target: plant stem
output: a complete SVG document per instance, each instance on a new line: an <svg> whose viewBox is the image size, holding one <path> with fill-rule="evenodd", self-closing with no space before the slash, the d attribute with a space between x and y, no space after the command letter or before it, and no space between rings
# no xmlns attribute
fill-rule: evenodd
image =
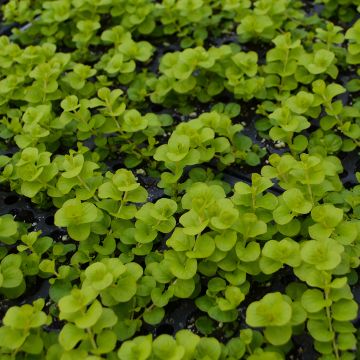
<svg viewBox="0 0 360 360"><path fill-rule="evenodd" d="M336 335L332 325L332 319L330 306L327 304L326 307L326 313L328 324L329 331L332 333L333 337L332 341L332 345L335 355L336 359L338 360L340 359L338 347L337 347L335 335ZM327 301L328 304L329 297L329 288L325 288L324 290L325 300Z"/></svg>
<svg viewBox="0 0 360 360"><path fill-rule="evenodd" d="M247 353L248 352L251 356L253 353L253 352L249 344L246 344Z"/></svg>
<svg viewBox="0 0 360 360"><path fill-rule="evenodd" d="M137 321L135 320L140 320L143 316L145 311L151 311L155 306L156 305L152 304L148 307L146 307L142 313L133 320ZM134 315L134 311L132 314L132 319Z"/></svg>
<svg viewBox="0 0 360 360"><path fill-rule="evenodd" d="M256 193L254 189L252 189L252 208L255 214L256 208Z"/></svg>
<svg viewBox="0 0 360 360"><path fill-rule="evenodd" d="M11 352L11 357L12 359L16 359L16 356L19 350L19 348L17 348L17 350L16 348L12 354Z"/></svg>
<svg viewBox="0 0 360 360"><path fill-rule="evenodd" d="M78 175L77 174L77 178L87 191L88 190L91 194L92 192L90 188L82 178ZM91 196L97 201L101 201L100 200L95 194Z"/></svg>
<svg viewBox="0 0 360 360"><path fill-rule="evenodd" d="M340 115L331 115L334 116L337 121L338 126L339 126L343 125L343 121L342 120L339 116ZM334 110L333 106L331 102L327 102L329 103L325 104L325 108L326 107L326 105L333 114ZM322 98L326 99L325 97Z"/></svg>
<svg viewBox="0 0 360 360"><path fill-rule="evenodd" d="M360 147L360 140L354 139L350 139L358 146L356 147Z"/></svg>
<svg viewBox="0 0 360 360"><path fill-rule="evenodd" d="M309 195L311 199L312 204L314 205L314 203L312 191L310 184L308 182L307 186L309 194Z"/></svg>
<svg viewBox="0 0 360 360"><path fill-rule="evenodd" d="M91 343L93 348L96 349L97 349L97 346L95 341L94 336L90 328L86 328L86 332L87 332Z"/></svg>
<svg viewBox="0 0 360 360"><path fill-rule="evenodd" d="M309 175L307 170L309 169L305 169L305 175L307 186L308 191L311 201L311 202L314 206L314 200L312 190L311 188Z"/></svg>
<svg viewBox="0 0 360 360"><path fill-rule="evenodd" d="M283 62L283 68L282 73L284 73L286 69L288 63L289 53L289 51L291 50L287 49L285 58ZM284 80L284 76L283 75L279 75L281 76L281 82L279 88L279 92L281 92L284 85L283 80Z"/></svg>
<svg viewBox="0 0 360 360"><path fill-rule="evenodd" d="M121 214L120 213L123 207L126 202L126 200L128 192L124 192L124 193L121 200L120 206L118 210L117 214Z"/></svg>

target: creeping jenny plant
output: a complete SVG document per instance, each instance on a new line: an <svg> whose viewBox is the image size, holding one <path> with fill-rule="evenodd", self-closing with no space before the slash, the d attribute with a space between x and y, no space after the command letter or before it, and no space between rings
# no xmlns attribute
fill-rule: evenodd
<svg viewBox="0 0 360 360"><path fill-rule="evenodd" d="M6 360L101 360L193 360L281 360L293 357L345 360L360 358L358 296L360 257L360 178L358 157L360 142L360 39L359 0L320 0L303 2L296 0L163 0L63 0L49 1L9 0L0 4L0 187L0 358Z"/></svg>

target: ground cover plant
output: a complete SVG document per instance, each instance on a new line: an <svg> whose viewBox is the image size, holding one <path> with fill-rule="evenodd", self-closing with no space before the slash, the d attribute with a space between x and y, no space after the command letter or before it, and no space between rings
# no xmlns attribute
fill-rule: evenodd
<svg viewBox="0 0 360 360"><path fill-rule="evenodd" d="M107 360L209 360L360 359L360 171L360 29L360 0L159 0L57 0L53 1L7 0L0 3L0 359Z"/></svg>

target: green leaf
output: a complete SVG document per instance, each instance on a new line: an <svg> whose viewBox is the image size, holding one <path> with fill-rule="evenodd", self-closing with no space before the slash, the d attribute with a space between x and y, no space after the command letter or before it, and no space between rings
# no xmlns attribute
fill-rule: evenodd
<svg viewBox="0 0 360 360"><path fill-rule="evenodd" d="M313 220L323 225L324 227L332 229L336 227L343 219L343 210L335 207L334 205L330 204L322 204L324 205L319 205L313 208L311 212L311 216Z"/></svg>
<svg viewBox="0 0 360 360"><path fill-rule="evenodd" d="M162 289L157 287L158 288L154 288L151 292L151 297L153 304L161 308L167 305L172 297L174 292L174 288L173 287L169 287L168 290L163 291Z"/></svg>
<svg viewBox="0 0 360 360"><path fill-rule="evenodd" d="M165 314L165 312L163 308L156 307L150 310L145 310L143 314L143 318L145 322L151 325L155 325L160 323L162 320Z"/></svg>
<svg viewBox="0 0 360 360"><path fill-rule="evenodd" d="M333 304L331 308L332 312L332 316L335 320L342 321L349 321L353 320L357 317L358 311L358 307L357 303L353 300L347 299L340 299L340 300L334 303Z"/></svg>
<svg viewBox="0 0 360 360"><path fill-rule="evenodd" d="M149 358L152 351L152 338L151 334L146 336L139 336L131 340L125 341L121 346L118 352L118 356L120 360L145 360Z"/></svg>
<svg viewBox="0 0 360 360"><path fill-rule="evenodd" d="M66 96L63 101L62 99L61 105L62 109L67 112L74 111L80 107L79 103L78 105L78 100L77 96L73 95Z"/></svg>
<svg viewBox="0 0 360 360"><path fill-rule="evenodd" d="M32 334L30 334L26 339L22 346L21 350L29 354L33 354L38 355L42 352L44 345L42 338L38 335Z"/></svg>
<svg viewBox="0 0 360 360"><path fill-rule="evenodd" d="M205 338L201 338L197 345L195 350L195 354L194 354L196 359L208 359L217 360L220 358L221 352L221 347L218 341L214 338L209 338L203 337Z"/></svg>
<svg viewBox="0 0 360 360"><path fill-rule="evenodd" d="M134 296L135 296L137 290L137 286L136 279L131 275L126 272L115 282L115 286L107 289L108 292L117 302L124 303L128 301Z"/></svg>
<svg viewBox="0 0 360 360"><path fill-rule="evenodd" d="M327 342L331 341L334 337L334 333L329 331L327 321L323 320L317 320L309 319L307 325L307 327L309 331L311 336L316 340L322 342Z"/></svg>
<svg viewBox="0 0 360 360"><path fill-rule="evenodd" d="M297 277L301 280L306 282L309 286L321 288L322 289L328 285L331 281L331 275L327 272L321 271L312 265L305 263L307 262L302 262L300 266L295 268L294 267L294 272Z"/></svg>
<svg viewBox="0 0 360 360"><path fill-rule="evenodd" d="M278 346L286 344L290 339L292 334L292 329L290 325L286 326L271 326L267 327L264 331L265 338L273 345Z"/></svg>
<svg viewBox="0 0 360 360"><path fill-rule="evenodd" d="M89 328L94 325L100 317L102 313L102 307L100 302L96 300L90 305L91 306L87 309L86 313L79 315L75 320L75 324L78 328L83 329Z"/></svg>
<svg viewBox="0 0 360 360"><path fill-rule="evenodd" d="M190 250L193 248L195 241L193 236L187 235L184 233L183 229L179 228L175 228L174 232L172 234L168 240L166 242L167 246L171 247L176 251L178 252Z"/></svg>
<svg viewBox="0 0 360 360"><path fill-rule="evenodd" d="M245 299L245 296L238 287L234 286L227 286L224 293L225 297L226 298L217 298L216 301L220 309L220 310L225 311L236 309L239 304Z"/></svg>
<svg viewBox="0 0 360 360"><path fill-rule="evenodd" d="M246 240L250 238L254 238L262 234L266 233L267 229L267 226L265 222L259 219L258 218L255 214L251 213L246 213L241 215L241 220L235 223L234 227L238 232L242 234L244 239Z"/></svg>
<svg viewBox="0 0 360 360"><path fill-rule="evenodd" d="M176 277L180 279L186 280L191 278L195 276L197 268L197 263L196 259L192 259L186 258L185 254L181 253L177 253L170 250L165 253L165 259L167 263L172 274Z"/></svg>
<svg viewBox="0 0 360 360"><path fill-rule="evenodd" d="M325 300L322 291L315 289L310 289L305 291L301 298L301 303L305 310L310 313L315 313L321 310L329 305Z"/></svg>
<svg viewBox="0 0 360 360"><path fill-rule="evenodd" d="M227 252L231 250L235 245L237 240L237 235L235 231L231 230L224 230L223 232L215 237L215 242L216 246L219 250Z"/></svg>
<svg viewBox="0 0 360 360"><path fill-rule="evenodd" d="M208 224L209 220L203 220L194 210L190 210L181 216L179 220L180 224L184 226L184 233L188 235L195 235L199 234L205 229Z"/></svg>
<svg viewBox="0 0 360 360"><path fill-rule="evenodd" d="M215 324L213 320L206 316L201 316L196 320L195 325L197 329L198 330L204 335L210 335L215 329Z"/></svg>
<svg viewBox="0 0 360 360"><path fill-rule="evenodd" d="M290 145L290 146L292 150L297 152L300 153L305 151L308 145L308 139L303 135L299 135L295 137L294 137L292 145Z"/></svg>
<svg viewBox="0 0 360 360"><path fill-rule="evenodd" d="M274 220L277 224L282 225L286 225L291 222L294 216L291 212L289 208L285 205L280 205L274 210L273 214Z"/></svg>
<svg viewBox="0 0 360 360"><path fill-rule="evenodd" d="M350 333L346 333L348 334L339 334L337 338L337 342L338 346L341 351L352 350L356 350L357 344L357 339L355 335Z"/></svg>
<svg viewBox="0 0 360 360"><path fill-rule="evenodd" d="M260 246L257 242L253 241L246 245L240 242L237 243L236 248L235 247L237 257L241 260L245 262L250 262L254 261L258 259L261 253Z"/></svg>
<svg viewBox="0 0 360 360"><path fill-rule="evenodd" d="M323 225L319 224L316 224L309 226L308 229L309 234L312 239L321 240L325 240L330 237L332 232L333 232L333 229L324 227Z"/></svg>
<svg viewBox="0 0 360 360"><path fill-rule="evenodd" d="M301 324L305 322L307 318L308 315L299 301L294 301L292 304L292 309L293 309L292 313L291 324L292 326L296 326Z"/></svg>
<svg viewBox="0 0 360 360"><path fill-rule="evenodd" d="M185 352L185 349L181 345L177 345L176 341L171 335L163 334L156 338L153 343L153 352L156 358L162 359L177 360L182 359Z"/></svg>
<svg viewBox="0 0 360 360"><path fill-rule="evenodd" d="M237 220L239 216L239 215L238 211L234 208L233 209L232 204L230 200L226 199L221 199L217 204L218 208L218 212L217 215L212 217L210 221L210 227L214 229L215 230L224 230L231 227Z"/></svg>
<svg viewBox="0 0 360 360"><path fill-rule="evenodd" d="M55 260L54 260L45 259L41 261L38 266L41 271L45 273L49 273L54 274L55 272Z"/></svg>
<svg viewBox="0 0 360 360"><path fill-rule="evenodd" d="M84 330L79 328L73 324L67 322L60 332L59 337L59 342L62 347L67 351L68 351L74 348L78 342L85 339L86 338L86 334Z"/></svg>
<svg viewBox="0 0 360 360"><path fill-rule="evenodd" d="M133 109L125 111L123 118L123 122L122 127L126 132L135 132L140 131L146 129L148 125L148 121L146 117L142 116L137 110Z"/></svg>
<svg viewBox="0 0 360 360"><path fill-rule="evenodd" d="M326 71L327 69L333 61L335 57L335 54L330 51L323 49L319 49L321 50L316 51L315 56L314 54L313 62L307 65L307 68L310 73L315 74L319 74Z"/></svg>
<svg viewBox="0 0 360 360"><path fill-rule="evenodd" d="M14 220L12 215L8 214L6 215L0 216L0 241L8 245L12 244L16 242L16 239L14 239L14 236L16 236L18 231L18 226L16 222Z"/></svg>
<svg viewBox="0 0 360 360"><path fill-rule="evenodd" d="M301 263L300 252L300 247L298 243L293 240L289 238L286 238L280 241L270 240L266 242L262 250L262 254L267 257L285 264L287 264L293 267L297 267Z"/></svg>
<svg viewBox="0 0 360 360"><path fill-rule="evenodd" d="M194 279L188 279L186 280L178 279L173 283L174 289L174 295L180 298L190 298L193 293L195 289L195 283Z"/></svg>
<svg viewBox="0 0 360 360"><path fill-rule="evenodd" d="M116 345L117 341L117 337L113 330L104 330L99 334L97 335L96 339L97 349L93 351L95 352L93 353L101 354L105 354L109 353L113 351Z"/></svg>
<svg viewBox="0 0 360 360"><path fill-rule="evenodd" d="M294 188L292 189L286 190L283 194L283 199L287 207L292 211L296 213L305 214L310 212L312 208L312 206L311 202L307 201L304 197L302 193L299 189Z"/></svg>
<svg viewBox="0 0 360 360"><path fill-rule="evenodd" d="M188 251L186 252L186 256L190 258L206 258L211 256L215 249L215 242L213 238L209 235L208 234L204 234L197 237L192 251Z"/></svg>
<svg viewBox="0 0 360 360"><path fill-rule="evenodd" d="M333 84L329 84L326 88L326 97L329 101L330 100L339 95L347 91L346 90L343 86L342 86L338 84L332 83Z"/></svg>
<svg viewBox="0 0 360 360"><path fill-rule="evenodd" d="M301 249L301 258L306 262L315 266L319 270L331 270L335 268L340 263L341 259L341 255L344 250L343 246L339 244L333 239L325 239L323 240L310 240L303 243Z"/></svg>
<svg viewBox="0 0 360 360"><path fill-rule="evenodd" d="M209 291L215 294L221 291L225 290L226 286L226 282L224 279L217 277L210 279L207 285Z"/></svg>
<svg viewBox="0 0 360 360"><path fill-rule="evenodd" d="M2 281L1 288L16 288L22 283L23 279L23 274L21 270L20 271L20 266L22 261L20 256L15 254L10 254L5 257L1 262L0 271L2 277Z"/></svg>
<svg viewBox="0 0 360 360"><path fill-rule="evenodd" d="M229 356L235 359L241 359L245 355L246 349L246 345L242 339L238 338L231 338L226 345L226 348L229 354Z"/></svg>
<svg viewBox="0 0 360 360"><path fill-rule="evenodd" d="M102 314L101 315L99 319L96 323L93 329L95 333L100 333L103 329L112 327L118 323L118 318L114 311L108 308L103 308Z"/></svg>
<svg viewBox="0 0 360 360"><path fill-rule="evenodd" d="M11 307L6 313L3 319L4 326L5 325L19 330L33 328L38 328L47 323L48 318L44 312L40 311L34 306L28 305L30 304L26 304L20 307L16 306Z"/></svg>
<svg viewBox="0 0 360 360"><path fill-rule="evenodd" d="M71 238L78 241L82 241L86 240L89 236L90 235L90 231L91 225L89 224L81 224L77 225L69 225L67 231L68 229L68 233Z"/></svg>
<svg viewBox="0 0 360 360"><path fill-rule="evenodd" d="M112 284L113 280L113 275L109 272L107 270L105 265L99 262L96 262L87 267L85 271L86 280L88 281L89 285L93 287L97 290L100 291L106 288Z"/></svg>
<svg viewBox="0 0 360 360"><path fill-rule="evenodd" d="M111 178L112 181L118 190L123 192L130 191L137 189L140 185L137 181L133 173L129 170L124 169L120 169L115 172L115 173Z"/></svg>
<svg viewBox="0 0 360 360"><path fill-rule="evenodd" d="M0 346L4 349L8 349L12 350L19 349L26 339L28 335L28 333L24 333L24 332L16 329L10 328L12 327L2 326L4 327L0 327Z"/></svg>
<svg viewBox="0 0 360 360"><path fill-rule="evenodd" d="M291 318L292 314L292 308L287 301L285 301L282 294L278 292L270 293L264 296L260 301L256 301L250 304L247 309L246 314L246 320L247 324L253 327L274 326L278 326L280 327L288 324Z"/></svg>
<svg viewBox="0 0 360 360"><path fill-rule="evenodd" d="M238 150L246 151L250 149L252 145L252 143L251 139L247 136L243 135L240 133L238 133L234 138L233 143L234 141L234 144Z"/></svg>
<svg viewBox="0 0 360 360"><path fill-rule="evenodd" d="M185 351L184 358L191 358L194 354L197 345L200 340L199 336L198 336L190 331L188 330L184 330L184 329L178 331L175 336L177 344L178 344L184 347Z"/></svg>
<svg viewBox="0 0 360 360"><path fill-rule="evenodd" d="M82 154L78 154L74 156L70 155L65 155L65 159L63 165L65 172L62 173L62 177L66 178L67 179L73 178L79 175L83 168L84 164L84 158Z"/></svg>
<svg viewBox="0 0 360 360"><path fill-rule="evenodd" d="M279 261L274 260L265 256L264 256L260 258L259 266L261 270L264 274L271 274L276 272L283 267L283 264Z"/></svg>
<svg viewBox="0 0 360 360"><path fill-rule="evenodd" d="M294 112L298 114L302 114L306 112L311 106L314 100L314 98L313 94L304 91L300 91L295 95L297 96L290 97L286 102L287 106Z"/></svg>
<svg viewBox="0 0 360 360"><path fill-rule="evenodd" d="M176 135L178 136L173 135L169 140L168 145L168 151L166 156L170 161L174 161L175 162L180 161L185 158L189 151L190 145L190 140L188 136L184 135Z"/></svg>
<svg viewBox="0 0 360 360"><path fill-rule="evenodd" d="M65 202L63 206L55 213L54 222L56 226L64 227L64 226L84 224L92 223L96 219L98 215L97 209L95 205L91 203L87 202L82 202L77 199L72 199Z"/></svg>

